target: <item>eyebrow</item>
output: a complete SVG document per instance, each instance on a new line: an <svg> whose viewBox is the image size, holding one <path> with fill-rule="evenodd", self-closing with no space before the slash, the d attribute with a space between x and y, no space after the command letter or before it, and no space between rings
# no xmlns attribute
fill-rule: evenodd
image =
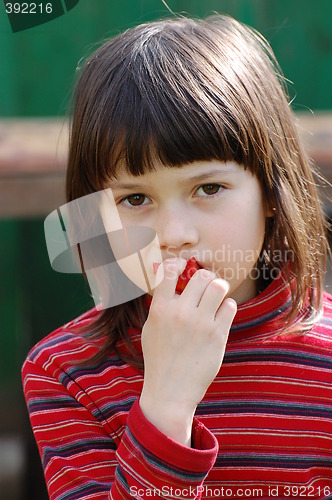
<svg viewBox="0 0 332 500"><path fill-rule="evenodd" d="M182 184L188 182L197 181L201 181L211 177L210 176L223 174L231 172L236 172L233 166L229 165L224 167L221 169L215 169L193 176L178 180ZM143 183L141 184L132 182L124 183L115 181L113 185L109 186L113 189L143 189L149 186Z"/></svg>

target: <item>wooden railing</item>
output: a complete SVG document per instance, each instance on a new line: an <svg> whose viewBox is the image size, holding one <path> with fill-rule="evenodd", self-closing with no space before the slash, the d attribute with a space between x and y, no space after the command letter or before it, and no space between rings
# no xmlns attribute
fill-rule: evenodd
<svg viewBox="0 0 332 500"><path fill-rule="evenodd" d="M68 121L64 118L15 118L0 120L0 218L18 218L43 217L65 202L65 190L64 186L68 145ZM324 112L297 114L299 131L309 155L319 168L323 176L332 184L332 113ZM332 188L326 187L323 191L323 199L327 213L332 214Z"/></svg>
<svg viewBox="0 0 332 500"><path fill-rule="evenodd" d="M68 144L68 122L63 118L31 118L27 119L0 119L0 218L20 218L45 216L50 212L65 202L65 178Z"/></svg>

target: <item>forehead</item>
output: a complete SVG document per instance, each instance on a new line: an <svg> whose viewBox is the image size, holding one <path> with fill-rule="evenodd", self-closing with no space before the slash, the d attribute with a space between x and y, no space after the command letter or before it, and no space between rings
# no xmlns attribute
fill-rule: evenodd
<svg viewBox="0 0 332 500"><path fill-rule="evenodd" d="M184 183L187 181L202 181L214 175L218 175L228 173L235 173L243 170L243 167L235 162L224 162L217 160L209 161L197 161L177 167L167 167L158 162L154 166L154 170L146 172L140 175L136 176L132 174L122 166L118 170L115 178L108 183L108 187L113 189L132 188L136 186L142 186L145 184L152 184L161 180L170 180L175 183Z"/></svg>

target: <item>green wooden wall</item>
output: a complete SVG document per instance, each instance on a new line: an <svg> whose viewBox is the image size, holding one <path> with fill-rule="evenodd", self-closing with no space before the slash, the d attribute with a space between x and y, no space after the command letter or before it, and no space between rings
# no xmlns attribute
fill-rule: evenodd
<svg viewBox="0 0 332 500"><path fill-rule="evenodd" d="M138 23L170 14L160 0L80 0L77 6L64 16L35 28L13 34L2 5L0 5L0 110L0 116L31 116L60 115L66 112L76 65L80 59L90 52L103 39ZM297 95L295 106L302 108L324 109L332 107L332 0L168 0L168 6L176 12L182 12L201 17L216 11L230 14L258 29L269 39L278 57L286 77L293 81Z"/></svg>

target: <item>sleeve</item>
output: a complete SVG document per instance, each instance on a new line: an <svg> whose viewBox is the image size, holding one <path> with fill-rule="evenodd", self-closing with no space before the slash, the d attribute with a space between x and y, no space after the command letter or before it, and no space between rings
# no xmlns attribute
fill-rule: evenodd
<svg viewBox="0 0 332 500"><path fill-rule="evenodd" d="M193 426L193 449L183 446L164 435L145 418L137 399L129 412L126 429L117 448L111 433L93 415L93 405L85 405L85 399L89 396L80 389L75 398L59 380L51 376L42 368L28 358L25 362L22 369L23 388L33 432L38 446L50 500L103 500L110 499L119 500L158 497L177 498L182 495L188 498L200 498L204 480L215 461L218 449L217 441L211 432L195 419Z"/></svg>

